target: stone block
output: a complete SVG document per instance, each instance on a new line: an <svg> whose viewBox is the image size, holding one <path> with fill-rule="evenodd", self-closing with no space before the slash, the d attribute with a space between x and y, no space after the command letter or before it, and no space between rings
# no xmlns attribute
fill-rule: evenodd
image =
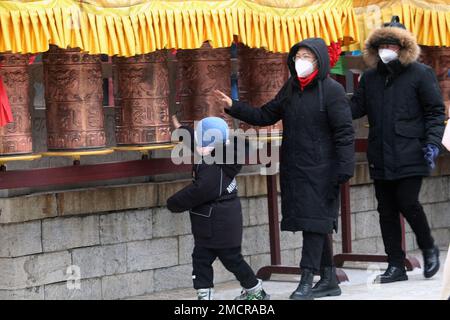
<svg viewBox="0 0 450 320"><path fill-rule="evenodd" d="M179 254L179 264L187 264L192 263L192 254L194 246L194 239L192 235L184 235L186 236L181 236L178 238Z"/></svg>
<svg viewBox="0 0 450 320"><path fill-rule="evenodd" d="M154 271L154 290L157 291L169 290L177 288L187 288L193 286L192 281L192 265L179 265L173 267L158 269Z"/></svg>
<svg viewBox="0 0 450 320"><path fill-rule="evenodd" d="M243 255L252 255L257 254L266 253L270 252L269 237L269 228L267 224L262 226L257 226L244 228L243 234L242 249Z"/></svg>
<svg viewBox="0 0 450 320"><path fill-rule="evenodd" d="M262 175L257 175L251 174L253 175L248 175L244 176L246 197L254 197L263 196L267 195L267 183L266 176Z"/></svg>
<svg viewBox="0 0 450 320"><path fill-rule="evenodd" d="M43 250L46 252L89 246L97 245L100 243L99 234L99 217L94 215L90 215L92 216L63 218L61 217L44 220L42 223L42 236Z"/></svg>
<svg viewBox="0 0 450 320"><path fill-rule="evenodd" d="M109 244L144 240L148 240L152 238L152 209L147 209L145 210L120 212L102 215L100 217L100 240L101 244Z"/></svg>
<svg viewBox="0 0 450 320"><path fill-rule="evenodd" d="M0 257L15 257L34 254L42 252L41 231L41 221L30 221L32 222L18 223L14 224L0 225Z"/></svg>
<svg viewBox="0 0 450 320"><path fill-rule="evenodd" d="M178 238L164 238L160 239L127 243L127 266L128 272L135 271L147 270L166 267L173 266L178 264Z"/></svg>
<svg viewBox="0 0 450 320"><path fill-rule="evenodd" d="M362 254L377 253L378 250L377 245L377 239L375 238L365 238L367 239L362 239L354 241L353 240L352 246L353 252Z"/></svg>
<svg viewBox="0 0 450 320"><path fill-rule="evenodd" d="M446 228L450 228L450 202L445 202L443 203L436 203L431 205L431 209L429 213L431 213L431 226L433 229Z"/></svg>
<svg viewBox="0 0 450 320"><path fill-rule="evenodd" d="M449 197L449 184L448 177L431 177L423 180L421 191L419 197L419 201L422 203L430 203L443 202L448 201Z"/></svg>
<svg viewBox="0 0 450 320"><path fill-rule="evenodd" d="M0 300L44 300L44 288L45 287L42 286L38 287L32 287L24 289L14 290L0 290Z"/></svg>
<svg viewBox="0 0 450 320"><path fill-rule="evenodd" d="M16 223L53 217L57 216L57 211L56 198L54 194L41 194L37 195L31 195L8 198L0 198L0 223Z"/></svg>
<svg viewBox="0 0 450 320"><path fill-rule="evenodd" d="M106 275L118 274L127 272L127 263L126 244L115 244L117 245L99 246L77 249L73 250L72 254L73 260L73 264L80 267L81 277L82 279L98 277Z"/></svg>
<svg viewBox="0 0 450 320"><path fill-rule="evenodd" d="M64 281L67 279L67 267L71 265L71 257L69 252L63 251L64 252L49 253L33 255L16 258L0 258L0 270L2 270L0 277L0 289L10 290L15 289L23 289L29 287L34 287L57 282Z"/></svg>
<svg viewBox="0 0 450 320"><path fill-rule="evenodd" d="M190 217L188 212L176 213L171 213L167 208L164 207L160 208L153 208L153 238L157 238L175 236L189 234L191 233L191 228Z"/></svg>
<svg viewBox="0 0 450 320"><path fill-rule="evenodd" d="M79 284L81 288L72 287L68 286L67 282L60 283L48 285L45 286L45 299L48 300L101 300L102 296L101 279L88 279L86 280L81 280Z"/></svg>
<svg viewBox="0 0 450 320"><path fill-rule="evenodd" d="M151 271L146 271L134 273L130 273L119 275L106 276L101 279L102 283L102 293L103 299L121 299L125 298L138 296L151 293L154 291L154 270L149 270Z"/></svg>
<svg viewBox="0 0 450 320"><path fill-rule="evenodd" d="M432 235L435 241L435 244L446 250L447 249L448 249L450 242L450 229L448 228L443 228L439 229L433 229L432 231Z"/></svg>
<svg viewBox="0 0 450 320"><path fill-rule="evenodd" d="M91 213L126 210L130 209L147 208L152 207L157 205L158 189L156 184L137 184L133 185L106 187L101 187L72 191L61 192L57 194L58 209L59 215L73 215Z"/></svg>
<svg viewBox="0 0 450 320"><path fill-rule="evenodd" d="M162 183L158 183L157 186L157 191L158 197L157 206L166 206L167 204L167 199L177 192L182 189L186 186L192 183L192 179L187 179L189 180L179 180L170 182Z"/></svg>
<svg viewBox="0 0 450 320"><path fill-rule="evenodd" d="M301 247L303 242L302 232L297 232L293 233L293 232L284 231L280 233L280 246L282 250L285 249L297 249Z"/></svg>
<svg viewBox="0 0 450 320"><path fill-rule="evenodd" d="M365 185L355 186L350 188L350 203L351 213L356 212L369 211L376 210L376 201L374 188L372 184Z"/></svg>
<svg viewBox="0 0 450 320"><path fill-rule="evenodd" d="M248 207L249 221L249 225L252 226L268 224L268 205L267 198L265 197L254 197L248 199Z"/></svg>
<svg viewBox="0 0 450 320"><path fill-rule="evenodd" d="M368 238L377 237L381 236L381 231L379 221L379 213L376 211L371 211L367 212L360 212L355 215L355 224L352 230L352 234L354 228L356 232L356 239L363 239Z"/></svg>

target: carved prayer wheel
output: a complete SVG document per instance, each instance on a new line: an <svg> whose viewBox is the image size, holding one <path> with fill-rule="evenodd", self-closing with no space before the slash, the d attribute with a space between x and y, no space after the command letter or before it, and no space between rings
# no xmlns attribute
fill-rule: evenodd
<svg viewBox="0 0 450 320"><path fill-rule="evenodd" d="M77 49L60 49L55 46L51 46L49 51L44 54L43 59L45 91L48 150L53 151L96 149L105 147L106 140L104 128L102 76L100 56L84 53Z"/></svg>
<svg viewBox="0 0 450 320"><path fill-rule="evenodd" d="M8 124L4 127L0 127L0 156L8 155L32 153L32 133L30 107L30 98L29 94L30 78L27 69L30 56L18 54L0 54L0 72L8 98L10 104L13 117L13 122Z"/></svg>
<svg viewBox="0 0 450 320"><path fill-rule="evenodd" d="M450 99L450 79L449 75L450 63L450 48L446 47L428 47L422 46L421 61L426 64L432 66L436 74L440 87L443 99L446 106L446 113L449 117Z"/></svg>
<svg viewBox="0 0 450 320"><path fill-rule="evenodd" d="M239 99L255 107L260 107L269 101L272 100L287 80L289 76L289 71L287 65L287 54L281 53L272 53L262 49L253 49L240 44L238 48L239 78L238 77L239 93ZM282 130L282 122L280 121L273 126L263 127L269 131L276 130ZM249 125L244 122L240 122L240 128L244 130L251 128L260 129L255 127Z"/></svg>
<svg viewBox="0 0 450 320"><path fill-rule="evenodd" d="M117 91L115 95L116 113L116 140L118 145L144 145L158 143L166 143L171 141L171 132L169 118L169 78L167 60L167 51L163 50L152 53L126 58L115 58L114 60L117 83Z"/></svg>
<svg viewBox="0 0 450 320"><path fill-rule="evenodd" d="M225 113L223 104L214 97L213 92L216 89L220 90L226 94L230 94L231 86L231 55L230 48L222 48L212 49L208 43L204 43L200 49L186 50L180 50L177 52L178 68L178 94L180 101L180 107L181 113L179 116L180 122L187 124L192 126L194 121L199 120L208 116L215 116L223 118L232 129L232 118Z"/></svg>

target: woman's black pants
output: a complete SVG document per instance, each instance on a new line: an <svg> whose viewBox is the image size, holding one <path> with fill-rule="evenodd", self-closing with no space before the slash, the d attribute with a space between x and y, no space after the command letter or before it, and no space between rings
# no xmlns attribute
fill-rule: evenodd
<svg viewBox="0 0 450 320"><path fill-rule="evenodd" d="M321 268L326 267L333 267L333 260L330 240L328 234L324 234L304 231L303 234L303 241L302 256L300 264L300 269L309 269L316 273L320 271Z"/></svg>

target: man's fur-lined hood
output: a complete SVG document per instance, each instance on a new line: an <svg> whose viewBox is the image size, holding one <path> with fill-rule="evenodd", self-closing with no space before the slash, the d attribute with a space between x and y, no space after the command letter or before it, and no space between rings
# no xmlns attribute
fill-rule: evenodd
<svg viewBox="0 0 450 320"><path fill-rule="evenodd" d="M407 65L418 60L420 52L420 48L417 43L415 36L407 30L396 27L384 27L375 30L370 34L365 44L364 57L366 64L370 67L375 67L380 59L378 53L378 47L381 39L392 38L398 39L401 47L399 53L399 60L402 65Z"/></svg>

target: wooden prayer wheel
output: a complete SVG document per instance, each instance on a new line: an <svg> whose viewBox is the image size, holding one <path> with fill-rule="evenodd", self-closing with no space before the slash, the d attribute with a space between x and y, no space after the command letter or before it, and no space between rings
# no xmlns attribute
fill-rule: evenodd
<svg viewBox="0 0 450 320"><path fill-rule="evenodd" d="M283 53L275 53L269 52L263 49L253 49L241 44L238 47L238 53L239 75L238 81L239 91L239 99L250 104L252 106L258 108L273 99L278 92L287 80L289 76L289 71L287 65L287 54ZM273 126L263 127L269 131L278 130L282 130L282 122L280 121ZM249 125L244 122L240 122L240 128L244 130L251 128L259 129L262 127L254 127Z"/></svg>
<svg viewBox="0 0 450 320"><path fill-rule="evenodd" d="M449 75L450 65L450 48L446 47L428 47L422 46L421 61L426 64L431 66L434 70L436 74L440 87L443 99L446 106L446 113L449 117L450 99L450 79Z"/></svg>
<svg viewBox="0 0 450 320"><path fill-rule="evenodd" d="M32 132L30 108L30 97L29 93L30 79L28 72L29 55L13 54L4 53L0 55L0 72L10 105L13 117L13 121L5 126L0 128L0 156L32 153L33 149L32 140Z"/></svg>
<svg viewBox="0 0 450 320"><path fill-rule="evenodd" d="M233 119L224 112L224 105L214 97L213 90L217 89L229 95L231 88L231 55L230 48L224 48L212 49L206 41L200 49L186 50L181 50L177 51L178 79L178 94L180 102L180 113L179 118L181 123L193 126L193 122L208 116L214 116L223 118L228 124L232 128Z"/></svg>
<svg viewBox="0 0 450 320"><path fill-rule="evenodd" d="M48 151L59 151L93 149L104 148L106 143L104 127L103 102L103 83L100 56L82 52L78 49L61 49L53 45L43 56L46 109L47 137Z"/></svg>
<svg viewBox="0 0 450 320"><path fill-rule="evenodd" d="M167 50L163 50L152 53L126 58L121 57L112 59L115 66L115 75L117 87L115 96L116 114L116 140L118 145L145 145L157 143L166 143L171 141L171 132L169 114L169 77L167 61Z"/></svg>

